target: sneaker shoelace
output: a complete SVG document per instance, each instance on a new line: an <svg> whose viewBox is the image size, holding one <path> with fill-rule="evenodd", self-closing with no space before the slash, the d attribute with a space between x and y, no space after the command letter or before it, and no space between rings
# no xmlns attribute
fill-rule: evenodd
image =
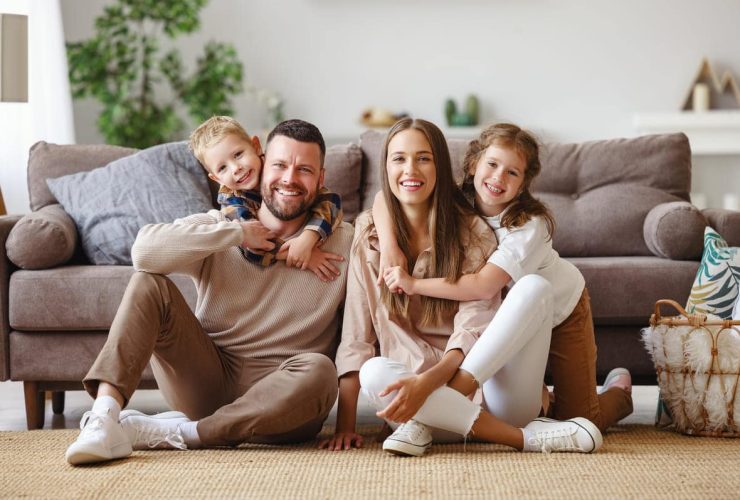
<svg viewBox="0 0 740 500"><path fill-rule="evenodd" d="M543 453L549 453L554 450L559 451L580 450L575 441L574 437L574 433L566 429L557 429L559 430L547 431L541 431L536 433L535 437L530 438L529 444L535 446L539 446Z"/></svg>
<svg viewBox="0 0 740 500"><path fill-rule="evenodd" d="M166 443L176 449L185 450L187 447L182 436L177 427L173 430L169 429L165 431L159 427L153 427L146 426L141 428L137 428L136 431L137 432L135 442L138 443L143 442L150 448L157 448L161 443Z"/></svg>
<svg viewBox="0 0 740 500"><path fill-rule="evenodd" d="M415 444L421 440L423 430L423 426L413 421L409 421L400 425L393 434L394 438Z"/></svg>

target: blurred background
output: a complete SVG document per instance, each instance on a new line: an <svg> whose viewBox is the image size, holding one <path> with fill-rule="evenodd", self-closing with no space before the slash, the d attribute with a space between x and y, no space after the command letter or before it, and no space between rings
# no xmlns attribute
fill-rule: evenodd
<svg viewBox="0 0 740 500"><path fill-rule="evenodd" d="M190 72L205 44L211 39L232 44L243 67L244 91L233 98L234 115L253 133L261 133L273 123L269 99L278 100L285 118L300 117L319 125L329 143L356 141L365 128L359 120L368 107L430 119L453 134L475 133L476 128L457 132L445 126L445 101L452 98L460 107L470 93L476 95L480 104L480 124L509 120L534 130L543 141L577 142L691 128L696 124L680 112L691 95L705 56L719 78L726 70L740 79L740 2L733 0L623 0L617 3L604 0L392 0L210 0L200 12L198 31L160 42L163 48L176 47L181 52L183 67ZM4 144L0 182L9 213L29 212L24 180L28 145L41 138L60 143L66 139L32 132L18 137L28 118L5 102L0 109L0 135ZM734 148L703 143L694 156L693 189L697 205L721 207L740 197L740 139ZM78 42L94 36L94 22L111 0L2 0L1 11L28 14L31 38L34 30L33 5L42 2L44 13L57 4L61 34L65 42ZM68 142L97 143L106 141L95 123L102 106L94 98L73 99ZM724 96L722 118L699 125L702 134L740 134L737 102ZM30 81L45 77L30 64Z"/></svg>

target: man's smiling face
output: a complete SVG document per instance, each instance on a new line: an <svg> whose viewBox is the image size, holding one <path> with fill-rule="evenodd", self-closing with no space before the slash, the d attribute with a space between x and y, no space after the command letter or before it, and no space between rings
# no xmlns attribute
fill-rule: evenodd
<svg viewBox="0 0 740 500"><path fill-rule="evenodd" d="M323 183L323 177L324 173L321 160L321 151L318 144L298 141L284 136L274 136L268 145L265 157L265 162L262 175L261 192L264 204L275 217L283 221L290 221L305 215L313 204L315 200L319 189Z"/></svg>

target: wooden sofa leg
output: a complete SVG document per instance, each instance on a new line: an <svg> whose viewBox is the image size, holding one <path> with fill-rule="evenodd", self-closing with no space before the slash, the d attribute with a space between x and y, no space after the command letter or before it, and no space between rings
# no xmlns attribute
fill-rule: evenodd
<svg viewBox="0 0 740 500"><path fill-rule="evenodd" d="M53 413L58 415L63 414L64 410L65 402L65 391L52 391L52 405Z"/></svg>
<svg viewBox="0 0 740 500"><path fill-rule="evenodd" d="M24 381L24 394L26 411L27 425L28 430L40 429L43 427L45 418L45 391L41 391L38 382L30 381Z"/></svg>

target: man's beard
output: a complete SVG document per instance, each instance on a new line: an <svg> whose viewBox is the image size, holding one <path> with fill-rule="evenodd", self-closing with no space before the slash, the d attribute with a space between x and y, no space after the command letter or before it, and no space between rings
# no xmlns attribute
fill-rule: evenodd
<svg viewBox="0 0 740 500"><path fill-rule="evenodd" d="M274 200L274 193L273 189L278 183L268 186L262 186L261 194L263 202L270 212L278 219L282 221L291 221L307 213L309 208L313 205L319 188L313 196L308 198L303 198L301 202L293 208L284 208L277 205ZM305 189L296 185L280 185L281 189L300 192L300 196L305 195Z"/></svg>

